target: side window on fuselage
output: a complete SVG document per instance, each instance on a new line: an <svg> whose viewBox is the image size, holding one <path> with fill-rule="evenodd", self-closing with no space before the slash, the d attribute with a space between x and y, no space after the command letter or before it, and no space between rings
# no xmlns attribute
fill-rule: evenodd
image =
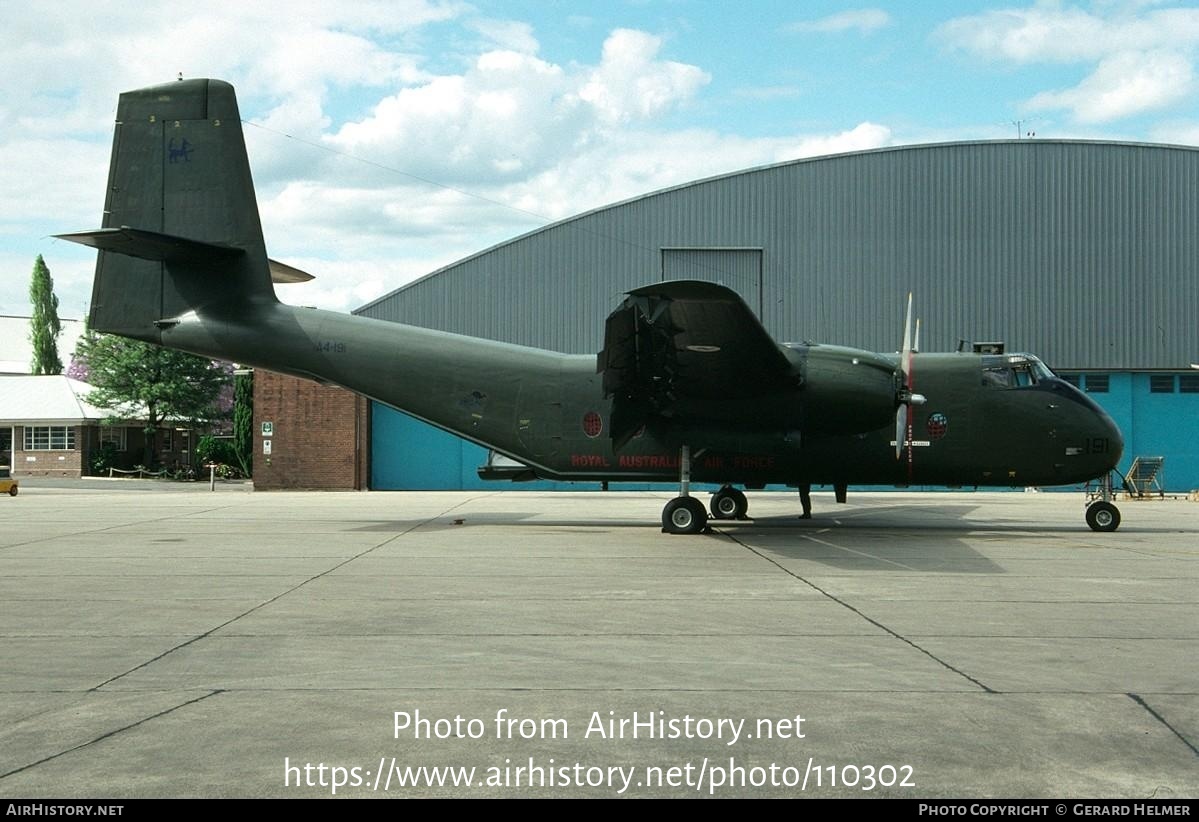
<svg viewBox="0 0 1199 822"><path fill-rule="evenodd" d="M1000 388L1009 388L1012 384L1012 371L1004 365L999 367L984 367L982 373L982 384L985 387Z"/></svg>

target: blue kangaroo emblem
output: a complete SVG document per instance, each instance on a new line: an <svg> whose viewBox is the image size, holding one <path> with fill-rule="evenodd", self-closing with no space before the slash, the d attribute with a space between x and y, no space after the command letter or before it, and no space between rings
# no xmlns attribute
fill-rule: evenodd
<svg viewBox="0 0 1199 822"><path fill-rule="evenodd" d="M189 142L184 137L180 145L176 146L176 138L171 138L168 144L168 163L173 164L180 162L190 162L190 155L194 150Z"/></svg>

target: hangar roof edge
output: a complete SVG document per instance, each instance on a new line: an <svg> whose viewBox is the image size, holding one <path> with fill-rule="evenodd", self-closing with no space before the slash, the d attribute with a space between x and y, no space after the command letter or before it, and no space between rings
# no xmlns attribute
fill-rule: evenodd
<svg viewBox="0 0 1199 822"><path fill-rule="evenodd" d="M951 141L890 146L787 160L722 173L662 188L603 205L551 222L487 247L434 270L388 292L355 309L350 313L359 314L403 292L462 264L533 236L588 217L635 202L724 179L797 165L886 153L978 146L1047 145L1070 145L1121 148L1137 148L1199 152L1199 146L1133 141L1034 138L1022 139Z"/></svg>

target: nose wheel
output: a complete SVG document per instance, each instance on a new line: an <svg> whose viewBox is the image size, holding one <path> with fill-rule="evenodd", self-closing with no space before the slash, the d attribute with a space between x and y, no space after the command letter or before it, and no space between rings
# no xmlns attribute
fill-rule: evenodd
<svg viewBox="0 0 1199 822"><path fill-rule="evenodd" d="M1113 503L1102 501L1097 501L1090 504L1086 509L1085 518L1088 525L1092 530L1100 532L1111 532L1117 530L1121 521L1120 511Z"/></svg>
<svg viewBox="0 0 1199 822"><path fill-rule="evenodd" d="M1100 480L1095 488L1088 487L1088 501L1086 506L1085 517L1086 523L1093 531L1102 532L1112 532L1118 529L1121 522L1121 516L1118 508L1111 501L1114 497L1110 472Z"/></svg>

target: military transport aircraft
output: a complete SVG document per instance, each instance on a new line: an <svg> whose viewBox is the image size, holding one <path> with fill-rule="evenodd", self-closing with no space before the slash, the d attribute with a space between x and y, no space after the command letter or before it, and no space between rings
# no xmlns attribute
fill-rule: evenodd
<svg viewBox="0 0 1199 822"><path fill-rule="evenodd" d="M909 306L902 353L897 356L822 344L777 344L735 292L710 282L668 281L634 290L608 318L599 357L569 355L279 303L272 287L272 269L287 271L267 259L234 89L222 81L196 79L130 91L120 97L102 229L62 236L99 250L89 327L190 352L344 386L519 461L525 476L564 480L678 481L681 492L662 511L663 531L695 534L705 529L709 510L688 492L690 481L720 484L709 506L715 518L743 517L748 507L742 486L828 484L843 502L848 484L982 486L1036 486L1080 483L1107 475L1118 462L1124 442L1110 416L1030 354L912 353ZM1086 522L1096 530L1115 530L1120 514L1107 495L1087 507ZM915 373L923 396L912 391Z"/></svg>

